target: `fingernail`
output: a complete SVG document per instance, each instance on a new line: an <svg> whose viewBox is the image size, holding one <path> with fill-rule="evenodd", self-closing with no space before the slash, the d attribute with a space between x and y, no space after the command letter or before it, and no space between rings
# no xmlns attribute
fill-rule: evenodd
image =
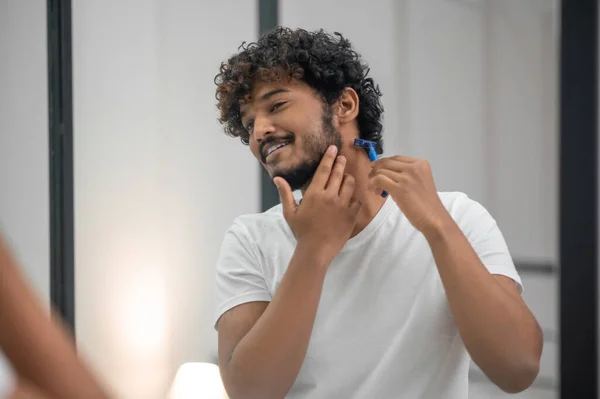
<svg viewBox="0 0 600 399"><path fill-rule="evenodd" d="M331 154L335 154L337 151L337 147L334 145L333 145L329 147L329 151Z"/></svg>
<svg viewBox="0 0 600 399"><path fill-rule="evenodd" d="M338 156L338 160L341 162L345 162L346 160L344 156Z"/></svg>

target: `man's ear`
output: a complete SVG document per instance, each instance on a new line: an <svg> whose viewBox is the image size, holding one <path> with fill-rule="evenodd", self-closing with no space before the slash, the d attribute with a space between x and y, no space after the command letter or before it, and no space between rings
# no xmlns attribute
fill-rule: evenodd
<svg viewBox="0 0 600 399"><path fill-rule="evenodd" d="M345 88L337 102L337 118L340 125L350 122L355 120L358 114L359 108L359 99L357 94L354 89L347 87L349 88Z"/></svg>

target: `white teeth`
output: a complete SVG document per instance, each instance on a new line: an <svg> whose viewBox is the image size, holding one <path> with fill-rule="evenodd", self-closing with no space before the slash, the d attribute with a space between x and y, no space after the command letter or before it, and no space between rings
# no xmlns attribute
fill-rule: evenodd
<svg viewBox="0 0 600 399"><path fill-rule="evenodd" d="M272 153L278 149L283 147L287 145L288 144L277 144L279 145L275 145L268 148L266 156L268 156Z"/></svg>

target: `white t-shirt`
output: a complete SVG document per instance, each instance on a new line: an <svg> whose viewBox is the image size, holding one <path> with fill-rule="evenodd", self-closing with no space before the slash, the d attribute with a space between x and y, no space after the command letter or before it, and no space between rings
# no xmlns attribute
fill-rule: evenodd
<svg viewBox="0 0 600 399"><path fill-rule="evenodd" d="M455 325L440 277L429 246L424 236L413 227L390 197L363 231L350 239L329 266L306 356L298 376L287 397L307 399L357 398L364 399L427 398L464 399L468 397L468 373L470 359ZM261 214L245 215L237 218L225 236L217 266L217 309L215 321L226 311L238 305L253 301L270 301L282 279L295 248L295 240L279 205ZM502 235L495 221L485 208L461 192L439 193L442 201L490 272L507 276L515 280L521 293L522 285Z"/></svg>

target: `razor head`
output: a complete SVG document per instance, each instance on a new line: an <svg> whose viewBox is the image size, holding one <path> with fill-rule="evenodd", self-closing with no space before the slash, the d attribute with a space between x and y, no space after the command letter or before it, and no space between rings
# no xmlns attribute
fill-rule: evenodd
<svg viewBox="0 0 600 399"><path fill-rule="evenodd" d="M368 140L360 139L355 139L354 141L354 145L360 147L367 149L367 152L370 160L373 162L377 161L378 159L376 152L376 143L372 141ZM381 195L384 199L388 196L388 192L384 191L383 191Z"/></svg>
<svg viewBox="0 0 600 399"><path fill-rule="evenodd" d="M373 162L378 160L378 157L376 151L376 143L372 141L361 139L355 139L354 144L356 146L363 148L367 151L369 158Z"/></svg>
<svg viewBox="0 0 600 399"><path fill-rule="evenodd" d="M376 143L372 141L369 140L359 139L358 138L354 140L354 145L357 146L362 147L367 149L372 148L376 148Z"/></svg>

